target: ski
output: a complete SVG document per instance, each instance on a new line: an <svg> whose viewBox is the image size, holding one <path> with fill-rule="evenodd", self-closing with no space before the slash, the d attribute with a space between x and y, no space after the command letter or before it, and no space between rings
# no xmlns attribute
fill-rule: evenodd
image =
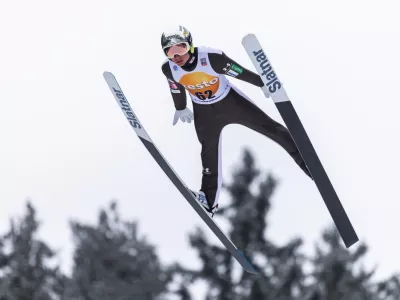
<svg viewBox="0 0 400 300"><path fill-rule="evenodd" d="M242 253L223 232L202 206L195 198L190 190L169 164L156 146L132 109L129 103L115 77L111 72L105 71L103 75L115 99L119 105L128 121L140 140L161 168L183 196L223 244L231 253L236 260L244 269L246 271L253 274L258 274L254 267Z"/></svg>
<svg viewBox="0 0 400 300"><path fill-rule="evenodd" d="M295 109L273 67L270 60L263 49L257 38L254 34L246 34L242 40L242 44L265 85L261 88L267 98L271 97L292 136L309 170L320 193L347 249L360 240L359 239L349 219L321 162L309 138Z"/></svg>

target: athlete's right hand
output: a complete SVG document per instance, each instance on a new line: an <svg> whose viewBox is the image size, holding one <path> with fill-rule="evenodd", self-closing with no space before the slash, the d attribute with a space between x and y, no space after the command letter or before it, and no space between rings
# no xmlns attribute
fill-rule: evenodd
<svg viewBox="0 0 400 300"><path fill-rule="evenodd" d="M191 120L193 120L193 114L191 110L188 108L186 108L182 110L176 110L175 113L173 121L173 125L175 126L179 118L180 118L182 122L186 122L191 123Z"/></svg>

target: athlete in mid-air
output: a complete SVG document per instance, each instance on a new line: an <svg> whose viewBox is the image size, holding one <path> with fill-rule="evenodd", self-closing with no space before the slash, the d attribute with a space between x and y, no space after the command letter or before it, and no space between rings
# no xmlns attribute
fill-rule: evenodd
<svg viewBox="0 0 400 300"><path fill-rule="evenodd" d="M162 72L166 76L176 111L173 120L173 126L179 120L190 123L194 119L195 130L202 147L201 154L202 165L203 169L201 187L199 191L192 191L196 198L212 217L218 208L218 200L222 182L221 159L221 131L227 124L240 124L258 132L271 139L284 148L304 172L312 179L310 174L287 128L272 119L252 102L247 96L227 79L226 75L239 79L259 87L264 85L260 76L242 66L227 56L222 50L206 47L194 47L191 33L184 26L179 26L163 33L161 39L162 50L167 57L162 66ZM189 92L193 105L193 113L187 106L186 90Z"/></svg>

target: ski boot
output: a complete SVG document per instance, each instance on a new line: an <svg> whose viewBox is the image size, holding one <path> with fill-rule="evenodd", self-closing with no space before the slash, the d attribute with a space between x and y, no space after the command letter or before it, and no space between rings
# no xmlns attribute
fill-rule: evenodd
<svg viewBox="0 0 400 300"><path fill-rule="evenodd" d="M191 191L196 199L205 209L209 214L212 218L218 209L218 204L211 209L206 196L204 192L202 191L197 192L192 190Z"/></svg>
<svg viewBox="0 0 400 300"><path fill-rule="evenodd" d="M310 176L310 179L314 181L314 180L308 168L299 151L294 152L296 153L291 153L291 155L295 161L298 165L309 178Z"/></svg>

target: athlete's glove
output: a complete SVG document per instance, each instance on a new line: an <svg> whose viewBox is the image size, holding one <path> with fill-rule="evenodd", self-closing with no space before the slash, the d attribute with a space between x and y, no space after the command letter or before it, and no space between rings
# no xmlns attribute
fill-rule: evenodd
<svg viewBox="0 0 400 300"><path fill-rule="evenodd" d="M175 125L177 122L179 118L180 118L182 122L186 122L191 123L191 120L194 120L192 111L188 108L186 108L182 110L176 110L175 113L173 121L173 125Z"/></svg>

